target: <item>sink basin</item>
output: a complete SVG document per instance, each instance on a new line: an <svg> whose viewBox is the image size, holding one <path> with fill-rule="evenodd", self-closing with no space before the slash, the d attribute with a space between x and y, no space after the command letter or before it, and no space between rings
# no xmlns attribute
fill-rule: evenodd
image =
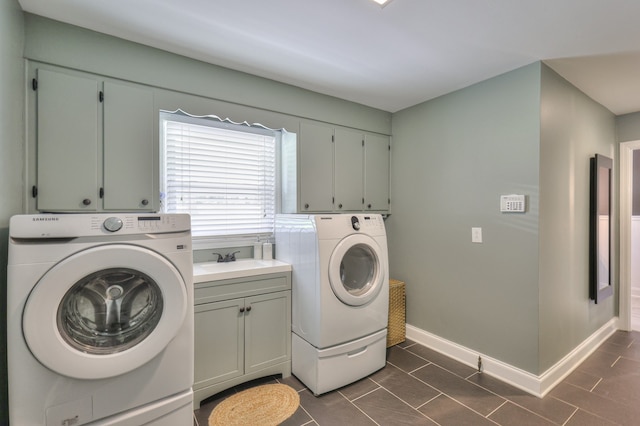
<svg viewBox="0 0 640 426"><path fill-rule="evenodd" d="M194 283L213 281L245 277L266 274L291 271L291 265L275 260L239 259L233 262L211 262L195 263L193 267Z"/></svg>

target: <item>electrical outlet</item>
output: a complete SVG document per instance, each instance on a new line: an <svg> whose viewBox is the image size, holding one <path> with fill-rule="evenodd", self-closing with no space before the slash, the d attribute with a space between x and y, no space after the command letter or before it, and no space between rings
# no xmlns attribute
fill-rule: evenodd
<svg viewBox="0 0 640 426"><path fill-rule="evenodd" d="M472 227L472 242L475 243L482 243L482 228L478 227Z"/></svg>

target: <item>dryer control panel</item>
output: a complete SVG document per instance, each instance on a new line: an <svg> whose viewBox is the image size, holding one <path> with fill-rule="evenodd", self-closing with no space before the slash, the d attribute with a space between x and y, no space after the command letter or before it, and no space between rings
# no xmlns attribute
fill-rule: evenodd
<svg viewBox="0 0 640 426"><path fill-rule="evenodd" d="M368 215L365 214L361 215L352 215L351 220L352 224L357 223L357 229L355 225L353 226L354 230L373 234L377 234L381 231L384 232L384 222L382 216L378 214L372 215Z"/></svg>
<svg viewBox="0 0 640 426"><path fill-rule="evenodd" d="M320 239L331 238L340 238L344 237L345 233L361 233L373 236L386 236L383 217L379 214L332 214L330 215L315 215L309 216L315 224Z"/></svg>

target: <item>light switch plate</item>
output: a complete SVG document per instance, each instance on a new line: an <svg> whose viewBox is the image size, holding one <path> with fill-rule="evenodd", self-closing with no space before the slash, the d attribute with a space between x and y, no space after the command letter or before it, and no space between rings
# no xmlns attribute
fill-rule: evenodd
<svg viewBox="0 0 640 426"><path fill-rule="evenodd" d="M482 228L480 227L472 227L472 242L475 243L482 243Z"/></svg>

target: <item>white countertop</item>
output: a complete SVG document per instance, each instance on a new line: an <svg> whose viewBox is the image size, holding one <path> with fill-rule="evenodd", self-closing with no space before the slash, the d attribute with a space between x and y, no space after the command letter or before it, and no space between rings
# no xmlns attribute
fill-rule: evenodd
<svg viewBox="0 0 640 426"><path fill-rule="evenodd" d="M291 265L277 260L239 259L233 262L211 262L195 263L193 266L193 278L194 284L211 281L248 277L259 275L291 271Z"/></svg>

